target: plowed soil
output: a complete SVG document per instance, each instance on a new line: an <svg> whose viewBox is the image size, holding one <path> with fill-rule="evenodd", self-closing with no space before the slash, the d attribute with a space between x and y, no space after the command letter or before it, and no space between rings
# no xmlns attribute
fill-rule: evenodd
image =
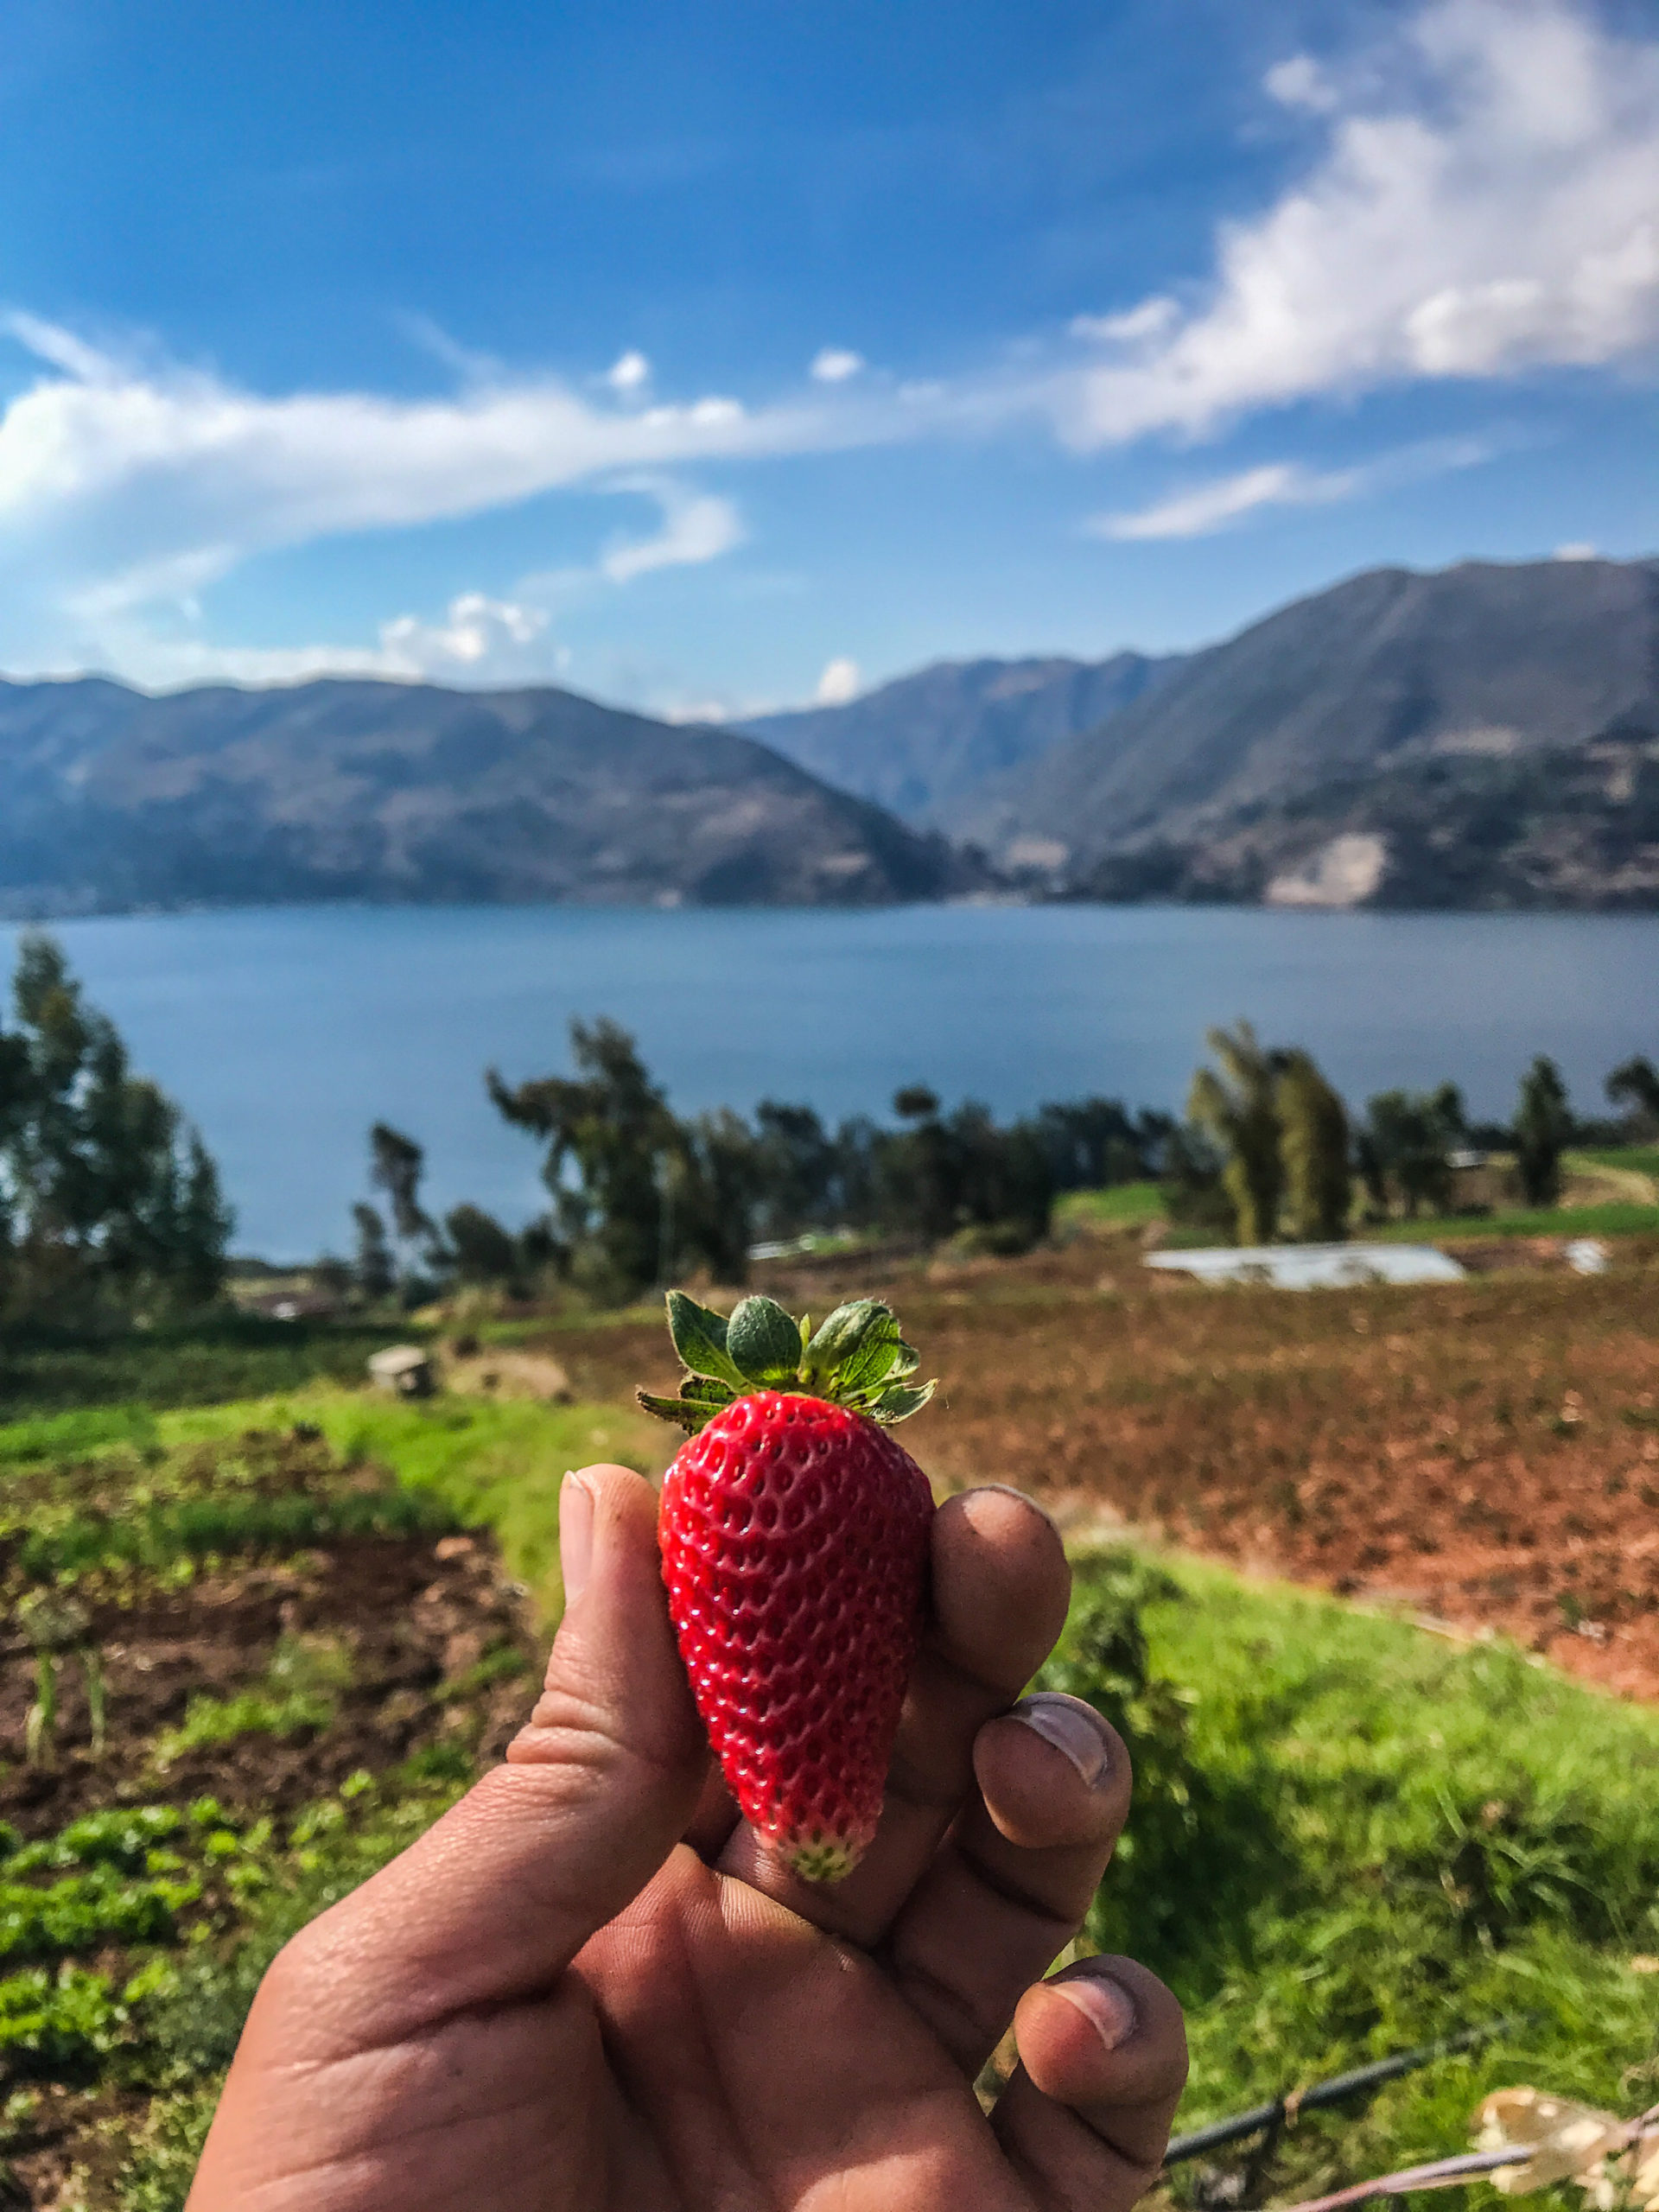
<svg viewBox="0 0 1659 2212"><path fill-rule="evenodd" d="M283 1815L315 1800L360 1770L377 1775L462 1725L484 1760L498 1756L528 1707L532 1645L518 1594L500 1580L493 1545L480 1536L336 1539L280 1564L200 1576L179 1592L147 1591L128 1606L108 1602L92 1607L92 1638L101 1650L107 1697L106 1748L93 1755L84 1671L73 1654L60 1660L59 1758L54 1772L24 1764L24 1719L34 1697L35 1659L18 1637L0 1644L0 1815L28 1839L51 1834L81 1813L122 1802L186 1804L209 1795L228 1808ZM263 1683L283 1637L323 1643L347 1675L332 1723L286 1739L257 1732L156 1764L156 1738L183 1720L192 1697L226 1698ZM490 1646L523 1649L524 1672L468 1700L434 1694L466 1676Z"/></svg>
<svg viewBox="0 0 1659 2212"><path fill-rule="evenodd" d="M1491 1259L1509 1263L1458 1285L1313 1293L1207 1288L1146 1273L1132 1243L1082 1240L1065 1250L925 1272L889 1263L880 1281L798 1268L764 1287L817 1313L849 1292L888 1295L942 1389L905 1439L931 1473L948 1483L1008 1480L1036 1492L1075 1528L1131 1524L1176 1544L1411 1614L1461 1634L1501 1633L1625 1694L1659 1699L1659 1264L1646 1244L1618 1247L1611 1272L1594 1279L1573 1275L1548 1240ZM659 1331L631 1327L586 1333L571 1363L579 1389L662 1386L674 1373Z"/></svg>

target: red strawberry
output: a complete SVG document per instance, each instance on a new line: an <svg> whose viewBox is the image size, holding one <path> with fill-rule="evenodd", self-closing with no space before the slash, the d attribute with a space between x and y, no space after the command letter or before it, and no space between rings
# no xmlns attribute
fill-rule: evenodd
<svg viewBox="0 0 1659 2212"><path fill-rule="evenodd" d="M924 1405L933 1387L910 1384L918 1361L886 1306L868 1300L839 1307L814 1336L767 1298L745 1299L728 1322L677 1291L669 1294L670 1330L687 1371L677 1400L639 1395L646 1408L692 1430L665 1476L658 1526L664 1571L678 1644L709 1738L742 1814L808 1880L838 1880L857 1863L875 1832L904 1690L922 1627L933 1498L925 1477L884 1427Z"/></svg>

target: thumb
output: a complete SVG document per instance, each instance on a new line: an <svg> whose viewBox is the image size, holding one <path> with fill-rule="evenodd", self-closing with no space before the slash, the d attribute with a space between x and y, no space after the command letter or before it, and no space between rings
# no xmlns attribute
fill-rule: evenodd
<svg viewBox="0 0 1659 2212"><path fill-rule="evenodd" d="M354 1992L353 2033L384 2039L411 2034L463 2006L517 2000L547 1990L591 1935L619 1913L651 1880L687 1827L708 1764L706 1746L675 1645L658 1557L655 1494L642 1477L620 1466L597 1466L566 1478L561 1501L561 1547L569 1603L550 1656L543 1694L506 1758L407 1852L295 1941L334 1987Z"/></svg>

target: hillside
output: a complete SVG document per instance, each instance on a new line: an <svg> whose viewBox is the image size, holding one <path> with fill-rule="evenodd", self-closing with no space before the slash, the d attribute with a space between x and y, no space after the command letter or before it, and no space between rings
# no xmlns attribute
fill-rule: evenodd
<svg viewBox="0 0 1659 2212"><path fill-rule="evenodd" d="M944 828L972 806L988 779L1023 766L1065 741L1093 728L1162 681L1179 662L1124 651L1097 664L1061 658L937 663L843 704L770 715L740 725L813 774L873 801L917 824Z"/></svg>
<svg viewBox="0 0 1659 2212"><path fill-rule="evenodd" d="M265 690L215 687L153 698L98 677L0 686L0 910L15 914L111 911L139 906L353 899L409 901L866 904L944 895L977 880L939 839L921 837L872 804L825 785L751 738L715 728L673 728L551 688L480 694L403 683L330 680Z"/></svg>
<svg viewBox="0 0 1659 2212"><path fill-rule="evenodd" d="M1579 561L1510 565L1470 563L1440 573L1374 570L1286 608L1171 669L1164 683L945 815L949 828L1005 858L1043 855L1050 880L1098 895L1273 896L1319 904L1651 904L1659 894L1659 828L1653 784L1659 755L1659 563Z"/></svg>

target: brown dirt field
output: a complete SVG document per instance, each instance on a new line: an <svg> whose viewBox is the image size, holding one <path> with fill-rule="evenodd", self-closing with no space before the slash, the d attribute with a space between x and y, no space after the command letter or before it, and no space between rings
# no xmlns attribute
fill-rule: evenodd
<svg viewBox="0 0 1659 2212"><path fill-rule="evenodd" d="M888 1268L880 1282L796 1268L763 1286L817 1313L849 1291L888 1295L943 1389L904 1435L923 1465L945 1483L1011 1480L1047 1499L1071 1524L1134 1524L1166 1541L1474 1633L1497 1630L1624 1694L1659 1699L1659 1266L1645 1244L1621 1247L1607 1275L1574 1277L1544 1245L1460 1285L1311 1293L1212 1289L1148 1277L1130 1240L1083 1240L1016 1262ZM563 1336L560 1348L582 1393L671 1381L665 1332L632 1325Z"/></svg>
<svg viewBox="0 0 1659 2212"><path fill-rule="evenodd" d="M317 1799L360 1770L377 1775L458 1728L485 1760L498 1756L528 1707L536 1653L518 1592L501 1580L493 1547L485 1537L341 1538L278 1564L201 1576L177 1592L147 1592L130 1606L107 1602L92 1609L107 1684L107 1745L93 1757L83 1673L73 1656L60 1662L57 1770L44 1773L24 1764L24 1717L35 1694L35 1660L18 1638L0 1644L0 1815L28 1840L51 1834L83 1812L124 1802L183 1804L210 1795L228 1808L286 1815ZM350 1669L332 1725L285 1739L259 1733L185 1753L163 1768L153 1756L156 1737L181 1722L193 1695L223 1699L266 1684L267 1671L283 1637L319 1640ZM489 1646L522 1649L524 1670L474 1697L442 1699L434 1693L463 1680Z"/></svg>

